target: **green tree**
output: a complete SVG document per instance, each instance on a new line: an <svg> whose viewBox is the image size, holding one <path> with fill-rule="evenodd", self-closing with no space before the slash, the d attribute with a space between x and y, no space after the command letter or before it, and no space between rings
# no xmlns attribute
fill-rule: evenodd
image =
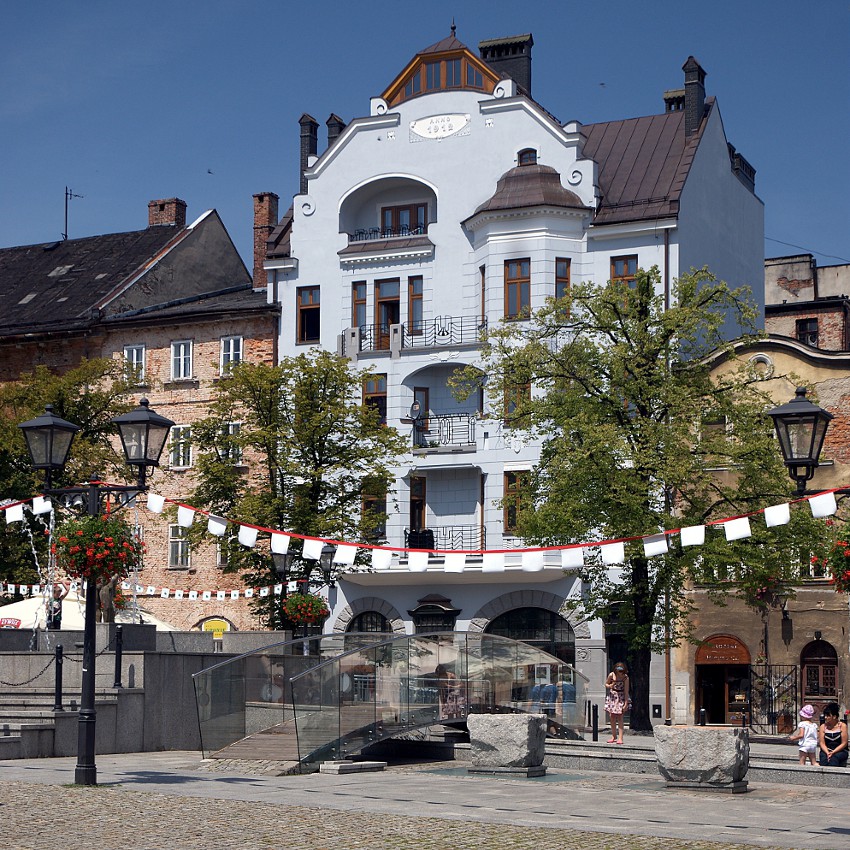
<svg viewBox="0 0 850 850"><path fill-rule="evenodd" d="M67 466L62 475L54 475L53 486L59 487L86 482L94 473L114 481L125 480L129 472L115 437L115 429L109 420L135 406L127 397L128 388L121 362L109 359L84 360L76 367L59 375L44 366L37 366L32 372L21 375L18 381L0 386L0 496L12 500L25 500L41 492L44 485L43 474L34 472L19 424L43 414L47 404L53 405L55 415L79 425ZM41 563L45 563L45 524L26 512L25 521L32 537L18 524L0 526L0 580L17 583L36 583L39 578L33 554L33 545Z"/></svg>
<svg viewBox="0 0 850 850"><path fill-rule="evenodd" d="M395 429L382 425L380 412L374 406L362 403L362 384L372 373L355 370L347 360L325 351L314 351L283 359L277 367L243 362L218 384L208 418L194 426L194 442L201 447L197 464L197 486L192 496L193 504L236 521L310 536L351 541L375 542L385 516L384 507L392 477L389 466L406 448L406 442ZM277 578L269 554L261 549L245 549L231 535L221 542L228 552L228 570L240 572L248 584L267 584ZM279 600L269 597L255 599L256 608L270 626L280 625ZM307 578L315 564L297 557L290 570L290 578ZM292 540L291 549L300 551L298 540ZM246 468L234 462L244 457Z"/></svg>
<svg viewBox="0 0 850 850"><path fill-rule="evenodd" d="M734 358L733 346L722 338L723 322L732 317L740 327L754 330L755 312L745 289L732 290L704 269L676 280L666 308L658 269L639 271L635 283L577 284L566 297L551 302L527 321L505 323L492 332L483 350L487 387L496 409L509 411L508 424L542 446L540 462L528 478L518 513L518 533L529 543L548 545L639 536L746 513L789 498L789 482L765 412L772 402L744 367L713 379L705 355L718 347ZM788 586L795 559L801 557L800 533L807 547L823 529L799 512L792 527L779 527L730 546L720 528L707 528L705 546L681 548L678 536L669 536L670 552L648 558L640 541L627 544L625 564L615 570L602 565L598 557L588 556L580 605L586 615L615 621L628 641L633 700L632 729L649 730L649 670L652 651L688 636L692 596L685 592L690 581L707 581L715 596L739 587L753 596L768 575ZM468 368L454 381L462 392L480 374ZM515 388L531 383L532 393L517 393Z"/></svg>

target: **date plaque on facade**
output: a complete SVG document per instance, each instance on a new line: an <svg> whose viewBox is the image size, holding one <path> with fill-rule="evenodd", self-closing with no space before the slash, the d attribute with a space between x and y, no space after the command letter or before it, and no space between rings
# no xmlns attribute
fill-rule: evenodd
<svg viewBox="0 0 850 850"><path fill-rule="evenodd" d="M467 135L469 132L470 114L446 114L430 116L415 120L410 123L411 141L432 140L441 140L456 135Z"/></svg>

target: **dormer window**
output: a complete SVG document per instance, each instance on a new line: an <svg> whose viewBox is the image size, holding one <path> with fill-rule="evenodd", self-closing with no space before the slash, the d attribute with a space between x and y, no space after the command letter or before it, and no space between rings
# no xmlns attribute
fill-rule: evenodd
<svg viewBox="0 0 850 850"><path fill-rule="evenodd" d="M518 152L517 159L518 157L518 165L520 166L537 165L537 151L531 148L527 148Z"/></svg>
<svg viewBox="0 0 850 850"><path fill-rule="evenodd" d="M395 82L384 94L388 102L391 106L422 94L439 91L463 89L481 91L491 91L498 81L497 76L484 70L477 60L465 51L458 51L451 55L435 56L431 54L415 63L413 68Z"/></svg>

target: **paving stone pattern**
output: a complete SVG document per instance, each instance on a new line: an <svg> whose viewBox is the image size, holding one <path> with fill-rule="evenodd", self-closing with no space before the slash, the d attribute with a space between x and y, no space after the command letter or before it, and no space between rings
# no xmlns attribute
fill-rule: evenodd
<svg viewBox="0 0 850 850"><path fill-rule="evenodd" d="M373 850L463 850L486 847L502 850L670 850L726 850L747 845L653 837L615 835L554 828L534 828L430 818L215 799L201 799L122 790L106 785L94 788L66 787L15 782L4 785L0 812L4 835L3 846L12 850L114 850L131 847L135 850L207 850L212 846L232 848L298 848L302 850L328 850L342 848L369 848Z"/></svg>

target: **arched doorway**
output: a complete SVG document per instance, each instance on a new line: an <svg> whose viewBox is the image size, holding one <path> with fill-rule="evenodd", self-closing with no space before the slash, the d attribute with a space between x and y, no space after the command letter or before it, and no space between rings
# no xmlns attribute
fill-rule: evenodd
<svg viewBox="0 0 850 850"><path fill-rule="evenodd" d="M548 653L571 665L575 665L575 635L569 622L554 611L535 607L524 607L510 610L494 618L483 631L487 633L501 636L524 642Z"/></svg>
<svg viewBox="0 0 850 850"><path fill-rule="evenodd" d="M816 717L822 713L824 706L829 702L838 700L838 659L836 649L826 641L818 639L806 645L801 652L800 660L802 673L802 701L813 705Z"/></svg>
<svg viewBox="0 0 850 850"><path fill-rule="evenodd" d="M697 648L695 659L696 687L695 721L699 721L700 709L705 709L707 724L741 724L742 714L750 715L750 653L745 644L733 635L722 634L709 637Z"/></svg>

